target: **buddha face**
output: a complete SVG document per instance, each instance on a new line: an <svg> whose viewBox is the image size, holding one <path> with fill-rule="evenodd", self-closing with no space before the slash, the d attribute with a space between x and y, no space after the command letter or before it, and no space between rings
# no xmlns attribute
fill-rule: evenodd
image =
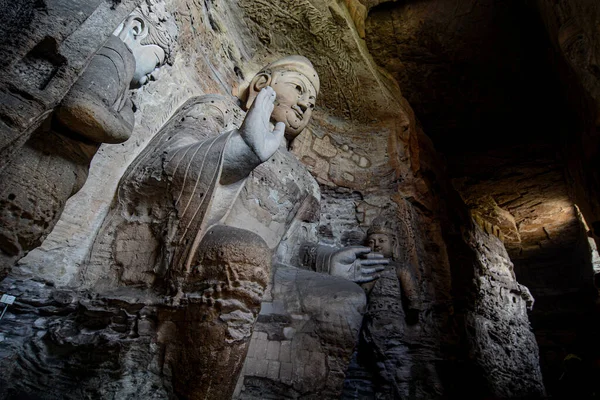
<svg viewBox="0 0 600 400"><path fill-rule="evenodd" d="M296 137L308 124L311 118L316 99L316 90L306 76L294 71L277 71L273 73L271 85L276 93L276 98L271 118L275 122L283 122L286 127L286 137L290 140Z"/></svg>
<svg viewBox="0 0 600 400"><path fill-rule="evenodd" d="M308 124L311 118L315 103L317 92L313 85L307 77L299 72L287 70L274 70L271 75L263 73L258 74L253 80L247 105L248 108L259 91L263 88L269 85L273 88L276 94L276 99L274 103L274 109L271 115L271 123L283 122L285 125L285 136L288 141L293 140Z"/></svg>
<svg viewBox="0 0 600 400"><path fill-rule="evenodd" d="M115 33L128 47L132 51L136 64L134 75L130 85L133 88L140 87L149 81L155 79L159 68L164 64L166 56L164 51L160 46L153 44L141 44L142 40L148 35L148 29L153 29L143 19L138 16L130 16L117 30Z"/></svg>
<svg viewBox="0 0 600 400"><path fill-rule="evenodd" d="M392 244L387 234L379 233L375 233L369 235L367 239L367 246L371 248L372 251L382 254L385 258L392 258Z"/></svg>

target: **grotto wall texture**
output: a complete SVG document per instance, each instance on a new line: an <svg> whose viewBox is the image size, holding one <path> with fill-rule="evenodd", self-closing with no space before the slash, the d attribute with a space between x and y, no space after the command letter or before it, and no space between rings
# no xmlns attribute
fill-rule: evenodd
<svg viewBox="0 0 600 400"><path fill-rule="evenodd" d="M598 5L592 1L556 2L535 1L524 2L482 1L449 2L432 0L419 2L385 2L374 6L365 20L365 40L377 64L387 69L399 83L425 130L447 162L449 175L479 225L502 240L514 265L517 280L531 289L537 303L529 314L540 350L542 371L549 396L589 396L592 391L589 377L597 374L598 349L593 338L597 329L597 296L594 287L593 248L587 239L598 241L591 222L597 220L597 167L593 165L597 157L597 63ZM581 367L577 379L564 378L566 358L578 354ZM579 209L588 225L586 229L578 217Z"/></svg>
<svg viewBox="0 0 600 400"><path fill-rule="evenodd" d="M177 49L170 65L163 66L157 79L131 93L136 115L132 138L121 144L103 144L94 158L85 186L67 202L60 220L41 246L19 261L0 285L0 291L18 296L1 322L0 363L7 374L0 376L0 398L30 397L47 399L114 398L423 398L458 397L539 398L544 396L536 345L526 314L533 301L527 289L518 283L501 240L479 229L450 182L443 163L415 117L396 80L375 63L363 38L360 20L373 4L334 1L174 0L163 3L147 0L142 6L165 7L178 27ZM324 246L358 246L366 244L368 229L382 219L389 221L396 251L378 280L364 286L307 271L276 267L246 279L262 286L248 309L225 319L192 295L200 292L178 292L155 270L148 274L150 252L138 251L137 243L150 242L148 231L109 230L121 210L132 210L129 216L155 217L169 209L141 207L148 198L161 200L158 191L141 200L138 193L121 191L139 154L148 155L162 126L184 126L197 116L180 113L193 103L224 99L214 125L239 126L244 114L239 108L250 81L263 66L291 53L307 56L320 76L320 90L310 125L292 142L290 152L266 162L284 165L275 173L254 173L240 190L240 200L258 192L257 203L270 204L269 187L260 192L262 177L276 182L294 168L310 172L294 183L320 201L320 206L303 209L296 226ZM275 260L295 258L287 248L254 238L253 249L271 251ZM98 26L109 35L131 9L118 18L105 20ZM207 320L217 326L233 326L240 336L234 338L229 330L203 330ZM61 96L36 111L37 115L52 109ZM311 287L294 287L310 272ZM230 256L215 251L216 264ZM253 259L262 268L271 261ZM412 296L407 296L407 281L412 283ZM312 232L303 224L311 222L317 228ZM273 215L284 205L274 202ZM206 249L223 244L205 243ZM236 202L232 216L241 209ZM252 248L243 253L252 258Z"/></svg>
<svg viewBox="0 0 600 400"><path fill-rule="evenodd" d="M568 180L574 200L578 205L589 224L597 244L598 242L598 222L599 217L598 194L598 147L599 133L600 77L598 73L600 52L600 35L597 22L600 14L600 6L591 0L572 3L561 2L553 3L538 0L537 5L551 42L554 48L554 59L559 69L565 92L569 99L578 124L565 140L569 175Z"/></svg>

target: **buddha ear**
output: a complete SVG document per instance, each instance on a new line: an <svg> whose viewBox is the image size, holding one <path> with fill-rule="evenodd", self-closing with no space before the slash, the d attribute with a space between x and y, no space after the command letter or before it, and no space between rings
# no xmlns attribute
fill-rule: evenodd
<svg viewBox="0 0 600 400"><path fill-rule="evenodd" d="M143 18L134 15L127 18L117 29L113 34L118 37L124 42L130 46L134 42L138 42L148 36L149 30L148 24L146 22Z"/></svg>
<svg viewBox="0 0 600 400"><path fill-rule="evenodd" d="M248 96L245 107L247 111L248 110L256 97L261 90L266 87L270 85L272 80L271 73L264 71L257 74L252 80L249 86L248 92Z"/></svg>
<svg viewBox="0 0 600 400"><path fill-rule="evenodd" d="M253 90L257 92L257 93L264 88L270 85L271 81L272 81L271 74L266 72L261 72L254 77L251 83L251 90Z"/></svg>
<svg viewBox="0 0 600 400"><path fill-rule="evenodd" d="M140 40L144 38L148 35L149 30L146 22L143 18L135 17L130 22L129 28L130 28L133 36L136 40Z"/></svg>

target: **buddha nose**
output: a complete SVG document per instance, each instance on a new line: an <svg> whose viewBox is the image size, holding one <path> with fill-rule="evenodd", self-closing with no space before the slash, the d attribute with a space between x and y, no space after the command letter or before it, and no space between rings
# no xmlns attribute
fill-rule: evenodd
<svg viewBox="0 0 600 400"><path fill-rule="evenodd" d="M305 96L300 97L297 103L303 113L308 109L310 105L308 100L308 96L304 95Z"/></svg>

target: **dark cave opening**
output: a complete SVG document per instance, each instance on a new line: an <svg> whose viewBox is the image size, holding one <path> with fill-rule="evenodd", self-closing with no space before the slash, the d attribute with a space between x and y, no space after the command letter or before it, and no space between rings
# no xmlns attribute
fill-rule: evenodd
<svg viewBox="0 0 600 400"><path fill-rule="evenodd" d="M574 395L584 397L592 393L591 372L597 372L598 348L593 338L599 330L592 264L587 230L583 227L574 204L573 185L568 169L569 158L573 158L573 143L585 128L592 114L586 110L585 95L569 75L569 68L553 47L536 2L502 1L458 2L428 1L386 2L371 9L366 24L366 41L375 61L397 79L425 132L444 156L452 182L472 213L488 223L500 232L515 268L518 281L528 287L536 300L530 319L540 350L540 362L548 396Z"/></svg>

